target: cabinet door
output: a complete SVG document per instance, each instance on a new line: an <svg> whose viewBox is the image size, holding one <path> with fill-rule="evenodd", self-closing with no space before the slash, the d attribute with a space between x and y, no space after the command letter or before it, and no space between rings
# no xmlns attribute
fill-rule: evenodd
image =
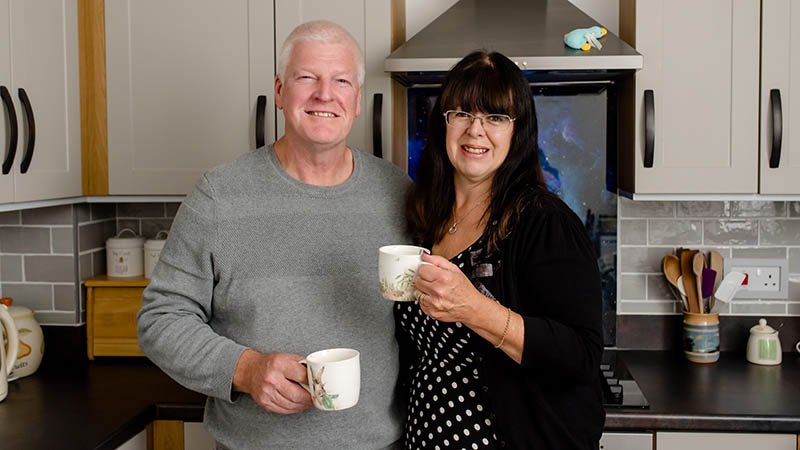
<svg viewBox="0 0 800 450"><path fill-rule="evenodd" d="M743 449L776 450L797 450L797 436L792 434L758 434L736 433L707 433L657 432L656 437L656 449L661 450L720 450Z"/></svg>
<svg viewBox="0 0 800 450"><path fill-rule="evenodd" d="M10 18L11 76L13 88L10 93L15 102L19 132L15 162L12 169L15 179L15 201L28 201L81 195L81 151L77 24L77 0L50 1L12 0L10 4ZM25 158L31 159L26 171L22 173ZM32 114L34 125L26 118ZM28 102L22 100L26 95Z"/></svg>
<svg viewBox="0 0 800 450"><path fill-rule="evenodd" d="M644 432L640 433L606 432L601 437L599 448L601 450L653 450L653 434Z"/></svg>
<svg viewBox="0 0 800 450"><path fill-rule="evenodd" d="M299 24L313 20L325 19L337 23L349 31L360 45L364 53L365 65L365 80L362 90L361 114L356 120L347 141L348 145L370 153L374 152L373 139L373 123L376 94L380 94L382 98L381 119L380 124L382 155L386 159L391 161L391 79L383 70L384 59L390 54L391 25L390 0L342 0L334 2L327 0L275 0L275 17L276 55L278 54L287 36ZM277 135L282 137L284 130L284 118L282 113L277 113Z"/></svg>
<svg viewBox="0 0 800 450"><path fill-rule="evenodd" d="M636 2L636 48L644 57L643 67L636 75L635 193L755 193L757 189L758 102L759 32L759 0L648 0ZM646 112L651 107L654 115L652 167L645 167L646 139ZM652 104L645 99L647 90L652 92Z"/></svg>
<svg viewBox="0 0 800 450"><path fill-rule="evenodd" d="M800 194L800 139L793 135L793 130L800 130L800 56L794 46L800 37L800 5L791 0L770 0L762 2L761 110L761 128L760 193L765 194ZM775 126L780 127L780 142L773 145L773 138L779 135L773 131Z"/></svg>
<svg viewBox="0 0 800 450"><path fill-rule="evenodd" d="M257 97L262 94L267 97L267 105L274 105L273 84L273 0L239 0L222 2L213 0L107 0L105 4L107 71L109 194L185 194L191 191L198 178L208 169L231 160L256 147L255 132ZM274 140L274 109L267 106L264 135L266 143Z"/></svg>
<svg viewBox="0 0 800 450"><path fill-rule="evenodd" d="M4 88L8 95L5 101L0 101L0 166L10 157L9 148L11 137L10 108L16 109L11 96L13 88L11 84L10 53L10 41L3 38L0 42L0 87ZM11 171L4 175L0 170L0 203L14 202L14 177ZM9 37L10 29L9 0L0 0L0 35Z"/></svg>

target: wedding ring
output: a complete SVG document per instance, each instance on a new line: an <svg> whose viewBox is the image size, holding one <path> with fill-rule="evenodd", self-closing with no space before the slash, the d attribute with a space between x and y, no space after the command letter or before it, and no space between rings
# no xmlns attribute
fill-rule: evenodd
<svg viewBox="0 0 800 450"><path fill-rule="evenodd" d="M417 293L416 298L418 302L422 302L424 298L426 295L425 293L421 291L417 291Z"/></svg>

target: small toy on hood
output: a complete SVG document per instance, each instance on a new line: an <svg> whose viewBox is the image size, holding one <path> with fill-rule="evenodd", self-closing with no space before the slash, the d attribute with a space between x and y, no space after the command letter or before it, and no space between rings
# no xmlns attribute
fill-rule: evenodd
<svg viewBox="0 0 800 450"><path fill-rule="evenodd" d="M564 40L565 44L572 48L587 51L593 46L599 50L603 47L598 39L601 38L607 34L607 29L597 26L592 26L594 27L576 29L564 35Z"/></svg>

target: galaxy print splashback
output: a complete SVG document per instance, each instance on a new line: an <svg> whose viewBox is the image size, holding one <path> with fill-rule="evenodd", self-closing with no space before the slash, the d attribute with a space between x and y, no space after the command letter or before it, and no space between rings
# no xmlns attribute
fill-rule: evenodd
<svg viewBox="0 0 800 450"><path fill-rule="evenodd" d="M603 283L604 338L606 346L614 346L615 338L617 272L616 267L617 227L616 168L616 94L613 85L608 84L588 85L531 85L538 121L538 143L544 176L549 190L557 194L583 221L596 250ZM425 145L429 120L445 120L441 117L429 117L439 89L434 87L408 88L408 174L415 179L420 154Z"/></svg>

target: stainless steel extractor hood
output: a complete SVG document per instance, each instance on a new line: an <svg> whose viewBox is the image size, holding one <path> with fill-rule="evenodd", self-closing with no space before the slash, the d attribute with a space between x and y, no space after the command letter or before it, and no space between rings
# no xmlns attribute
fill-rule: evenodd
<svg viewBox="0 0 800 450"><path fill-rule="evenodd" d="M501 52L517 63L530 79L546 81L550 79L595 80L614 78L620 74L629 73L642 67L642 56L626 43L610 32L601 39L602 49L593 48L589 51L576 50L564 45L564 34L577 28L587 28L599 24L567 0L461 0L391 54L385 61L385 70L404 85L437 84L448 70L464 56L474 50L483 49Z"/></svg>

